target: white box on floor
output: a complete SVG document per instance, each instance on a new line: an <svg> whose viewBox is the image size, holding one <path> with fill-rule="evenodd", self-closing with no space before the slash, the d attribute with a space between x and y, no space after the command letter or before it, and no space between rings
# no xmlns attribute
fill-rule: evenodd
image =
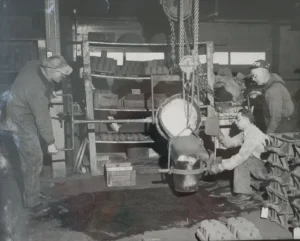
<svg viewBox="0 0 300 241"><path fill-rule="evenodd" d="M131 186L137 185L136 184L136 170L134 170L132 164L127 162L128 163L123 163L107 164L105 165L106 171L106 178L107 186L110 187Z"/></svg>

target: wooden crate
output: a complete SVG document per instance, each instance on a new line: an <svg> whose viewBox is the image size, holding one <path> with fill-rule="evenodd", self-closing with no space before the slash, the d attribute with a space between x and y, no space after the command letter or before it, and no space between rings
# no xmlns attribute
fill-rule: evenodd
<svg viewBox="0 0 300 241"><path fill-rule="evenodd" d="M132 165L130 164L132 163L119 163L117 164L107 164L105 165L106 169L106 176L107 186L110 187L130 186L132 186L136 185L136 170L134 170Z"/></svg>
<svg viewBox="0 0 300 241"><path fill-rule="evenodd" d="M102 90L98 90L94 91L94 108L112 107L116 107L118 104L118 95L112 93L108 91Z"/></svg>

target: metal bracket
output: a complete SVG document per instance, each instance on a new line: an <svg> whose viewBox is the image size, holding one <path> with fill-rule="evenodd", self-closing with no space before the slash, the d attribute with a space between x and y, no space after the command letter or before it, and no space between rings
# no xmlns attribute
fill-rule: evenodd
<svg viewBox="0 0 300 241"><path fill-rule="evenodd" d="M74 117L73 100L73 96L70 94L57 94L57 96L61 96L64 97L64 96L69 98L71 107L71 111L70 115L67 115L64 113L63 112L61 116L64 118L60 118L61 123L65 122L68 118L66 117L72 117L69 119L71 122L71 130L72 142L72 146L69 148L58 149L58 151L70 151L74 149Z"/></svg>
<svg viewBox="0 0 300 241"><path fill-rule="evenodd" d="M194 175L201 174L206 171L206 168L200 169L190 170L186 170L176 169L173 167L169 168L171 169L160 169L159 172L160 173L176 174L179 175Z"/></svg>

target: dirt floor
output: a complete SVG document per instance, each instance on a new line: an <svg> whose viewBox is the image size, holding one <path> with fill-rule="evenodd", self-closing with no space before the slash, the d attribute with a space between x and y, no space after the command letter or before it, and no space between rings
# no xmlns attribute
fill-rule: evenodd
<svg viewBox="0 0 300 241"><path fill-rule="evenodd" d="M111 240L126 241L140 241L147 238L152 241L176 240L180 241L189 240L196 240L195 233L200 222L206 219L222 219L232 217L241 216L253 222L259 229L264 239L292 239L292 234L275 223L260 218L260 208L262 199L258 196L255 197L255 202L248 206L238 207L227 202L226 196L230 195L229 181L205 182L200 183L199 192L193 195L175 195L170 189L166 183L162 183L160 175L137 175L137 186L126 188L107 188L104 179L100 177L94 178L83 177L60 181L43 180L43 190L53 197L50 201L46 203L44 211L31 218L29 225L30 229L31 241L48 241L52 240L63 241Z"/></svg>

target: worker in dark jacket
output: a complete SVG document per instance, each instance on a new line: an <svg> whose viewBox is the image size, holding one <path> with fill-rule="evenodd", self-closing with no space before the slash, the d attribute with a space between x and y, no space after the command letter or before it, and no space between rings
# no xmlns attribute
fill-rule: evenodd
<svg viewBox="0 0 300 241"><path fill-rule="evenodd" d="M297 129L298 115L295 104L292 99L290 94L285 85L285 83L282 78L278 75L270 72L270 64L263 60L258 60L254 62L251 68L251 72L253 79L258 85L263 86L263 94L265 98L265 102L263 108L267 128L266 133L277 133L292 132Z"/></svg>
<svg viewBox="0 0 300 241"><path fill-rule="evenodd" d="M62 56L54 56L41 61L32 61L25 65L18 75L13 84L7 101L6 110L6 118L10 125L13 138L19 157L21 169L23 189L23 199L25 208L34 208L40 204L39 199L40 192L39 177L42 169L43 161L43 154L39 138L41 138L47 145L49 154L53 154L57 153L53 132L51 119L49 111L49 104L54 88L54 82L60 82L73 71Z"/></svg>

